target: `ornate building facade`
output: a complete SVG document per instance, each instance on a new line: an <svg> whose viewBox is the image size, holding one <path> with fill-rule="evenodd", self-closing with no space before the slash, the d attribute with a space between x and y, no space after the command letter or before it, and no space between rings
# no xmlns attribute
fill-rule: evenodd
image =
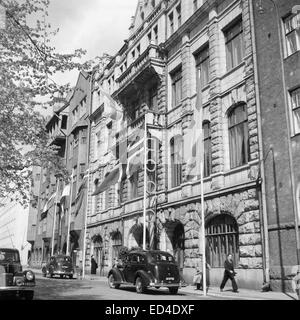
<svg viewBox="0 0 300 320"><path fill-rule="evenodd" d="M122 177L103 192L98 188L120 160L120 154L115 158L110 151L113 145L120 145L119 141L125 128L128 142L126 147L132 144L131 137L137 127L143 129L145 120L149 126L162 132L156 151L155 190L155 210L147 211L146 228L147 245L151 248L167 250L174 254L184 277L190 282L196 266L201 266L202 247L200 229L201 223L200 179L189 179L187 161L177 161L189 146L185 140L194 113L197 95L196 83L199 76L201 101L203 109L203 126L205 151L204 180L206 251L208 261L211 265L210 277L212 285L220 283L223 272L223 263L227 253L233 253L238 270L240 286L259 288L263 282L264 275L262 231L259 196L260 189L258 177L259 167L259 153L256 106L253 67L253 54L248 1L182 1L139 1L130 29L130 35L125 44L102 72L95 71L93 76L92 129L90 150L91 158L90 166L87 247L87 256L96 255L101 274L106 274L111 267L121 245L132 247L142 246L143 232L143 192L145 173L139 166L130 176ZM123 121L118 129L119 123L110 117L110 100L106 100L104 92L110 94L119 104L124 112Z"/></svg>

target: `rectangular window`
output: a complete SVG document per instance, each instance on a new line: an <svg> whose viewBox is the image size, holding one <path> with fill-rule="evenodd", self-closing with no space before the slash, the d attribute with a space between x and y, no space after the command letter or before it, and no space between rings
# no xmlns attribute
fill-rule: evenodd
<svg viewBox="0 0 300 320"><path fill-rule="evenodd" d="M137 56L140 56L140 50L141 52L140 46L139 44L137 47Z"/></svg>
<svg viewBox="0 0 300 320"><path fill-rule="evenodd" d="M181 5L179 4L176 8L177 19L178 27L178 29L181 25Z"/></svg>
<svg viewBox="0 0 300 320"><path fill-rule="evenodd" d="M136 58L135 57L135 50L133 50L131 54L132 54L132 59Z"/></svg>
<svg viewBox="0 0 300 320"><path fill-rule="evenodd" d="M68 119L67 115L63 115L62 118L61 129L67 129L67 119Z"/></svg>
<svg viewBox="0 0 300 320"><path fill-rule="evenodd" d="M224 32L225 36L226 52L226 61L227 69L228 71L235 67L241 63L244 56L244 48L243 33L242 20L239 20L239 21L229 28Z"/></svg>
<svg viewBox="0 0 300 320"><path fill-rule="evenodd" d="M74 167L73 174L73 179L72 194L72 202L75 201L77 194L77 167Z"/></svg>
<svg viewBox="0 0 300 320"><path fill-rule="evenodd" d="M296 14L291 15L284 19L283 24L284 22L285 41L287 54L288 56L299 50L300 50L300 12Z"/></svg>
<svg viewBox="0 0 300 320"><path fill-rule="evenodd" d="M87 131L88 130L84 129L81 134L81 144L86 144L87 140Z"/></svg>
<svg viewBox="0 0 300 320"><path fill-rule="evenodd" d="M157 89L158 88L154 87L150 89L149 94L149 106L150 110L157 111L158 111L158 102Z"/></svg>
<svg viewBox="0 0 300 320"><path fill-rule="evenodd" d="M169 16L169 25L170 35L172 35L174 31L174 16L172 12Z"/></svg>
<svg viewBox="0 0 300 320"><path fill-rule="evenodd" d="M113 142L112 127L112 122L111 122L108 124L107 125L108 141L108 145L107 145L109 149L111 147Z"/></svg>
<svg viewBox="0 0 300 320"><path fill-rule="evenodd" d="M171 74L172 93L172 106L173 108L177 106L181 103L182 97L182 72L181 67L175 71Z"/></svg>
<svg viewBox="0 0 300 320"><path fill-rule="evenodd" d="M157 46L158 44L158 26L155 26L153 30L154 32L154 41Z"/></svg>
<svg viewBox="0 0 300 320"><path fill-rule="evenodd" d="M297 88L297 89L293 91L290 93L291 97L291 101L292 113L293 123L294 133L300 133L300 88Z"/></svg>
<svg viewBox="0 0 300 320"><path fill-rule="evenodd" d="M147 36L148 38L148 42L150 45L152 38L152 34L150 31Z"/></svg>
<svg viewBox="0 0 300 320"><path fill-rule="evenodd" d="M201 87L202 88L209 84L209 47L207 46L199 52L195 57L196 61L196 66L200 73Z"/></svg>

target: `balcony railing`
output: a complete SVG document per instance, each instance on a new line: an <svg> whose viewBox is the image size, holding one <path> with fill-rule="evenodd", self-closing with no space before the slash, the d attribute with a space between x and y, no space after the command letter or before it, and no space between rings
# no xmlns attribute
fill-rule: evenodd
<svg viewBox="0 0 300 320"><path fill-rule="evenodd" d="M163 67L164 65L164 61L160 56L158 45L150 44L147 49L119 76L116 81L119 83L119 91L123 87L130 83L133 79L149 66L158 67Z"/></svg>

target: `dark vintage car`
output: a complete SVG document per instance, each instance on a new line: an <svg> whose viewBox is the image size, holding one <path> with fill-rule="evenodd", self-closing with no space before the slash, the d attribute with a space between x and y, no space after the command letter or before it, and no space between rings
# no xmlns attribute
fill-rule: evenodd
<svg viewBox="0 0 300 320"><path fill-rule="evenodd" d="M34 296L35 278L34 273L30 270L22 270L20 259L19 251L16 249L0 248L0 297L9 296L24 298L27 300L32 300Z"/></svg>
<svg viewBox="0 0 300 320"><path fill-rule="evenodd" d="M61 278L66 277L73 278L74 272L74 268L73 266L71 257L66 255L58 255L56 256L51 256L49 262L42 266L42 273L45 278L48 274L48 276L52 277L55 275L59 275L60 277Z"/></svg>
<svg viewBox="0 0 300 320"><path fill-rule="evenodd" d="M186 286L185 281L180 277L179 269L172 255L164 251L152 250L146 251L143 250L139 251L132 251L128 253L122 263L114 266L109 272L108 277L108 281L110 288L114 288L118 289L122 284L127 284L135 285L137 293L143 293L148 288L153 288L168 287L171 294L176 294L179 288Z"/></svg>

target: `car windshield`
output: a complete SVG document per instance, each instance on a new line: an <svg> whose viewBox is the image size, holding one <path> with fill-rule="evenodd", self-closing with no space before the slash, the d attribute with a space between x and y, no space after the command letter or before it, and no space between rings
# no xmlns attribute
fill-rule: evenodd
<svg viewBox="0 0 300 320"><path fill-rule="evenodd" d="M0 249L0 262L20 262L19 253L16 251L6 250Z"/></svg>
<svg viewBox="0 0 300 320"><path fill-rule="evenodd" d="M157 262L174 262L174 260L173 256L167 253L152 253L151 255L153 259Z"/></svg>

